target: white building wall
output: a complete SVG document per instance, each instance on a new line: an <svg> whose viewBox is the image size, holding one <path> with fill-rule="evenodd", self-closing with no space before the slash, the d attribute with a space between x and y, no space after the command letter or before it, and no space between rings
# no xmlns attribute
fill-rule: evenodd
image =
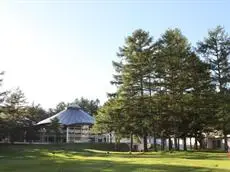
<svg viewBox="0 0 230 172"><path fill-rule="evenodd" d="M179 149L182 150L183 150L183 139L179 139ZM190 138L186 138L186 143L188 151L190 148ZM195 144L195 138L191 138L191 144L193 148ZM154 139L152 136L149 140L150 145L151 144L154 144ZM169 147L169 139L166 139L165 142L165 146L168 147ZM157 138L159 139L156 139L156 143L159 145L161 145L161 139ZM175 138L171 138L173 148L175 148L174 139ZM198 145L199 147L199 142Z"/></svg>
<svg viewBox="0 0 230 172"><path fill-rule="evenodd" d="M208 138L207 141L207 149L214 149L213 141L216 140L220 139L218 138ZM224 147L224 139L221 139L221 145L220 149L222 150L226 149ZM228 138L228 145L230 148L230 138Z"/></svg>
<svg viewBox="0 0 230 172"><path fill-rule="evenodd" d="M66 142L69 143L85 142L88 142L89 140L89 126L87 125L84 125L80 126L68 126L66 130Z"/></svg>
<svg viewBox="0 0 230 172"><path fill-rule="evenodd" d="M213 140L211 139L207 139L207 149L212 149L213 147Z"/></svg>

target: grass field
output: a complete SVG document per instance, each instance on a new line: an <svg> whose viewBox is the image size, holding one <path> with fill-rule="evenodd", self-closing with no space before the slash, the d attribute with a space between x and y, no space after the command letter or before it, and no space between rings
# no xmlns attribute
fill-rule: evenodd
<svg viewBox="0 0 230 172"><path fill-rule="evenodd" d="M176 152L172 153L166 152L149 152L144 154L142 153L134 153L130 154L126 152L113 152L107 153L107 151L99 151L105 145L96 146L81 144L77 144L75 145L0 145L0 172L53 172L100 172L98 171L107 172L126 172L130 171L135 172L148 172L152 171L167 172L179 172L177 171L186 172L190 171L193 172L205 172L212 171L225 172L230 171L230 160L225 153L192 152Z"/></svg>

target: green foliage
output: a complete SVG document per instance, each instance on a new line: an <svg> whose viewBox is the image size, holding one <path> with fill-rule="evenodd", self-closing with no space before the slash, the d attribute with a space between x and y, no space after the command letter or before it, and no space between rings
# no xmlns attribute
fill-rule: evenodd
<svg viewBox="0 0 230 172"><path fill-rule="evenodd" d="M59 120L56 116L55 118L51 119L50 128L51 129L56 133L58 133L60 128L60 125Z"/></svg>
<svg viewBox="0 0 230 172"><path fill-rule="evenodd" d="M55 136L55 142L58 143L60 134L61 134L61 126L59 122L59 120L56 116L55 118L51 119L51 122L48 128L48 132L54 134Z"/></svg>
<svg viewBox="0 0 230 172"><path fill-rule="evenodd" d="M9 92L8 93L5 99L4 104L4 111L1 116L3 123L2 131L3 131L5 137L9 137L11 142L14 142L15 138L16 139L20 132L24 132L21 130L20 131L21 128L26 126L28 121L28 120L26 117L26 101L24 93L18 88L14 90Z"/></svg>
<svg viewBox="0 0 230 172"><path fill-rule="evenodd" d="M46 110L42 108L40 104L37 104L37 105L33 103L29 106L27 106L27 115L28 115L27 117L32 121L37 123L38 122L44 119L49 117L48 111L47 113Z"/></svg>
<svg viewBox="0 0 230 172"><path fill-rule="evenodd" d="M93 100L88 99L83 97L79 98L81 99L76 98L73 103L75 103L79 105L83 110L87 112L91 115L93 116L97 115L97 111L99 107L100 102L99 99Z"/></svg>
<svg viewBox="0 0 230 172"><path fill-rule="evenodd" d="M179 29L168 29L155 43L149 33L140 29L133 32L133 34L125 39L125 45L120 47L117 55L119 59L112 62L115 72L113 79L110 83L117 86L117 92L109 94L112 98L98 111L97 126L104 128L104 131L115 131L126 136L132 134L143 137L143 141L146 149L146 135L152 135L163 139L172 137L177 138L196 137L202 148L203 140L203 134L219 128L217 126L224 126L225 133L229 132L227 125L229 121L228 109L229 105L228 95L229 79L230 73L229 69L230 39L222 27L218 27L209 33L209 37L205 38L204 42L198 42L197 52L191 47L187 39ZM199 55L205 56L206 60L202 59ZM186 143L184 143L184 148L186 151ZM220 122L216 125L216 121ZM214 101L218 98L218 101Z"/></svg>
<svg viewBox="0 0 230 172"><path fill-rule="evenodd" d="M59 102L56 106L55 108L49 108L48 111L48 116L52 116L64 110L65 110L68 105L68 103L66 103L62 101L63 102Z"/></svg>
<svg viewBox="0 0 230 172"><path fill-rule="evenodd" d="M209 31L208 33L208 37L205 38L203 42L199 42L198 45L198 52L204 57L205 57L210 67L212 82L215 87L216 91L216 96L215 94L216 100L215 99L216 105L216 118L218 122L216 127L221 129L222 130L225 137L225 150L227 151L228 148L227 143L226 135L230 132L230 129L228 124L230 123L230 113L229 109L230 101L229 102L230 91L229 87L230 81L230 66L229 62L230 54L230 36L226 32L223 27L219 26L218 26L214 29Z"/></svg>
<svg viewBox="0 0 230 172"><path fill-rule="evenodd" d="M143 138L144 150L147 151L147 136L161 137L163 143L166 138L178 138L195 137L202 149L204 134L217 130L221 130L225 139L225 148L227 151L227 136L230 132L230 66L229 62L230 52L230 37L223 27L218 26L214 29L209 31L207 36L204 40L197 43L197 47L192 48L188 40L179 29L168 29L155 42L148 32L141 29L136 30L129 36L125 40L124 45L120 47L117 55L118 59L111 62L115 71L111 84L116 86L117 90L113 93L109 93L109 100L101 107L99 107L99 99L92 100L82 97L73 101L90 114L96 116L96 123L93 128L95 132L102 133L115 133L117 143L121 137L139 138ZM19 128L32 128L33 123L64 110L69 104L61 101L55 108L51 109L47 112L38 105L27 106L23 92L19 89L12 92L0 92L0 118L1 132L12 137L18 134ZM57 119L53 119L50 128L58 137L60 125ZM186 146L185 139L184 144L184 148L186 151ZM1 86L2 80L0 77L0 84ZM0 76L4 74L0 72Z"/></svg>
<svg viewBox="0 0 230 172"><path fill-rule="evenodd" d="M76 98L72 103L79 105L83 110L87 112L91 115L97 115L97 111L99 107L100 101L98 99L94 100L86 99L88 98L81 97L80 99ZM62 101L57 104L55 108L50 108L48 111L49 116L55 115L56 114L64 110L68 107L70 103L66 103Z"/></svg>
<svg viewBox="0 0 230 172"><path fill-rule="evenodd" d="M6 91L2 91L0 88L0 112L1 114L2 108L2 103L4 100L6 93ZM1 77L4 75L4 72L0 72L0 87L1 88L3 80Z"/></svg>
<svg viewBox="0 0 230 172"><path fill-rule="evenodd" d="M146 96L150 94L148 88L151 83L146 82L153 76L151 70L154 65L153 58L152 54L154 46L152 42L152 38L148 35L150 34L140 29L135 31L134 31L132 35L126 38L124 46L119 49L118 56L122 58L123 63L122 68L120 75L122 79L122 84L119 88L119 92L118 96L119 100L122 104L122 114L124 115L125 127L128 134L137 134L143 136L144 140L144 149L147 150L147 134L152 123L149 123L152 114L148 113L146 109L151 108L145 103Z"/></svg>
<svg viewBox="0 0 230 172"><path fill-rule="evenodd" d="M109 101L105 103L102 107L100 107L98 111L98 115L96 117L96 123L94 126L95 131L99 132L100 133L110 132L115 131L115 133L116 133L120 132L123 125L119 122L123 122L124 121L120 120L121 116L119 104L117 100L115 99L110 99Z"/></svg>

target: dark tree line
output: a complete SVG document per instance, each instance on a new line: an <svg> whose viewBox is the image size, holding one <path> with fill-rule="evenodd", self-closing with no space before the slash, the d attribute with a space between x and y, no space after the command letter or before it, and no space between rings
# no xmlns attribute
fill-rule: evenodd
<svg viewBox="0 0 230 172"><path fill-rule="evenodd" d="M230 53L230 37L223 27L218 26L214 29L209 31L207 37L202 41L198 42L196 47L192 47L187 38L183 35L179 29L168 29L161 35L159 39L154 41L147 31L141 29L134 31L132 35L126 38L124 46L120 47L117 54L118 60L112 62L115 72L111 83L117 87L117 92L109 94L109 100L98 111L96 128L102 132L108 132L115 131L117 138L126 137L130 137L132 143L133 136L143 137L144 151L147 151L147 136L154 136L154 149L157 150L156 143L156 138L161 138L162 142L162 149L164 149L165 139L169 139L169 149L172 150L172 139L174 139L175 148L179 149L178 138L184 139L184 150L187 149L186 137L195 137L195 149L199 141L201 149L204 147L203 139L206 133L217 131L221 131L225 139L225 150L227 150L227 136L230 132L230 96L229 92L230 74L230 67L229 63Z"/></svg>
<svg viewBox="0 0 230 172"><path fill-rule="evenodd" d="M18 88L14 90L6 91L0 90L0 141L4 139L8 139L12 143L16 141L24 141L39 140L39 134L38 132L39 128L36 123L57 113L65 109L70 103L61 102L57 104L55 108L51 108L47 110L43 108L40 104L33 104L35 103L29 104L26 100L26 98L23 92ZM75 99L73 103L77 103L84 110L88 112L92 115L96 115L100 103L98 99L94 100L90 100L83 97L79 99ZM58 123L59 122L55 121L51 124L50 129L55 130L55 133L59 133L56 131ZM0 89L2 88L1 85L3 81L3 77L4 73L2 72L0 75Z"/></svg>

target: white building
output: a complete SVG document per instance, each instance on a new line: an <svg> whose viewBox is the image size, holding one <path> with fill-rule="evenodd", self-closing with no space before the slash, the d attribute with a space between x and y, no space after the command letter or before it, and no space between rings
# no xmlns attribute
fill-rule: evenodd
<svg viewBox="0 0 230 172"><path fill-rule="evenodd" d="M61 127L60 130L60 135L58 139L62 142L70 143L81 142L89 142L90 140L90 130L91 126L95 123L95 118L90 115L82 110L78 105L70 105L69 107L55 115L41 121L36 124L41 127L40 128L40 141L43 142L55 142L56 138L57 137L55 133L51 131L48 132L48 129L53 119L57 118L59 122Z"/></svg>

